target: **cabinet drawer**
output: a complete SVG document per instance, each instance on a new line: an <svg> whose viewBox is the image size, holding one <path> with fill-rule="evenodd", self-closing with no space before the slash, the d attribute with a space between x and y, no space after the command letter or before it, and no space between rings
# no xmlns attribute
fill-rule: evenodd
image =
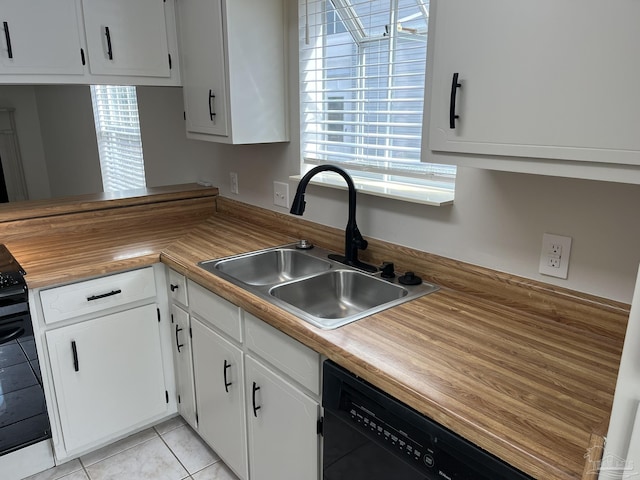
<svg viewBox="0 0 640 480"><path fill-rule="evenodd" d="M168 277L169 281L169 293L170 297L173 301L181 304L188 307L188 301L186 281L184 275L178 273L170 269Z"/></svg>
<svg viewBox="0 0 640 480"><path fill-rule="evenodd" d="M225 300L197 284L188 280L188 285L191 310L194 313L200 318L237 341L242 343L241 316L239 307Z"/></svg>
<svg viewBox="0 0 640 480"><path fill-rule="evenodd" d="M89 314L137 301L155 297L156 292L153 268L149 267L143 269L121 273L41 291L40 296L43 308L45 323L50 324L78 316Z"/></svg>
<svg viewBox="0 0 640 480"><path fill-rule="evenodd" d="M320 355L316 352L250 314L245 311L246 344L249 349L315 394L320 394Z"/></svg>

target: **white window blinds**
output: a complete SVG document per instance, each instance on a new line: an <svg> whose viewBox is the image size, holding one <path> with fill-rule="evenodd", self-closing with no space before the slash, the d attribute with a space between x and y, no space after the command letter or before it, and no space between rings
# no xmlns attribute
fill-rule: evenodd
<svg viewBox="0 0 640 480"><path fill-rule="evenodd" d="M91 92L104 191L111 192L146 187L136 91L135 86L91 85Z"/></svg>
<svg viewBox="0 0 640 480"><path fill-rule="evenodd" d="M452 186L456 167L422 163L420 159L424 98L429 0L300 0L300 65L302 157L305 164L336 164L364 176L370 175L389 180L419 184L436 179Z"/></svg>

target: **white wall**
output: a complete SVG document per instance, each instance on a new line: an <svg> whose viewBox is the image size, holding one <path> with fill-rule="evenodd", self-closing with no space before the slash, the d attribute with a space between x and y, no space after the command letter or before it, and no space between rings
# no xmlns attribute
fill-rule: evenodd
<svg viewBox="0 0 640 480"><path fill-rule="evenodd" d="M102 192L102 182L90 90L89 86L77 85L53 85L51 86L35 86L35 91L51 192L51 197L56 197Z"/></svg>
<svg viewBox="0 0 640 480"><path fill-rule="evenodd" d="M146 182L148 186L188 183L200 180L211 180L211 168L218 145L207 142L188 140L185 134L183 111L182 89L175 87L138 87L137 92L141 133L145 163Z"/></svg>
<svg viewBox="0 0 640 480"><path fill-rule="evenodd" d="M50 193L46 163L40 128L35 92L33 86L22 86L0 85L0 107L11 107L15 108L16 127L19 139L19 143L27 187L30 199L40 199L49 197Z"/></svg>

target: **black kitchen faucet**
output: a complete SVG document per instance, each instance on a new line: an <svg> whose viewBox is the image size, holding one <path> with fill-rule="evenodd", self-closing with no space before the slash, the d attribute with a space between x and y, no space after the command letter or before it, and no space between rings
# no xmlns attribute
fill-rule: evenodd
<svg viewBox="0 0 640 480"><path fill-rule="evenodd" d="M332 254L328 257L344 264L351 266L370 272L375 272L378 270L375 266L364 263L358 260L358 250L365 250L369 243L363 238L356 224L356 189L352 179L348 173L341 168L331 165L321 165L312 169L304 175L299 184L289 213L300 216L304 213L306 203L304 199L305 190L311 178L320 172L327 171L332 171L342 176L347 183L349 195L348 216L348 220L345 232L345 256Z"/></svg>

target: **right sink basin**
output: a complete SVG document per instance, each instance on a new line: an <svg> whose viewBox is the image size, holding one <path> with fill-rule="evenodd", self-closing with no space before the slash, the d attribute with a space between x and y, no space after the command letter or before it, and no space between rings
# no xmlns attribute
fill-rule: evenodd
<svg viewBox="0 0 640 480"><path fill-rule="evenodd" d="M329 271L307 278L274 287L269 291L270 295L290 305L300 311L300 317L311 319L313 323L324 328L334 328L340 324L346 319L353 322L359 316L369 315L379 310L381 306L388 308L391 303L400 302L410 293L405 288L359 271L339 269Z"/></svg>
<svg viewBox="0 0 640 480"><path fill-rule="evenodd" d="M333 329L389 308L417 298L437 290L437 286L423 282L418 285L400 285L396 279L382 279L379 273L371 274L342 264L328 258L329 251L316 247L311 250L296 250L293 244L225 258L200 262L199 266L213 274L229 281L296 315L300 318L320 328Z"/></svg>

